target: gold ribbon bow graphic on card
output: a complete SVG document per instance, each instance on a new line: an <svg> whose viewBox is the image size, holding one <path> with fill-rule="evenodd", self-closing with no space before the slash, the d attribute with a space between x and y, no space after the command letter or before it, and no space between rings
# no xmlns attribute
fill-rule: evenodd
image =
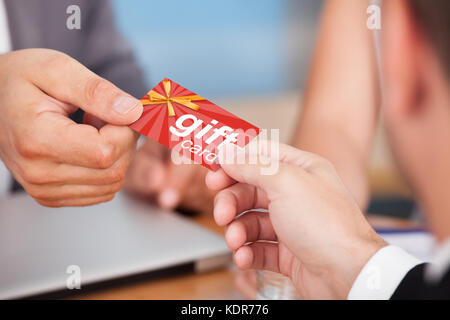
<svg viewBox="0 0 450 320"><path fill-rule="evenodd" d="M171 116L175 116L175 112L173 107L172 102L175 102L196 111L201 107L191 101L200 100L207 100L197 95L191 95L172 97L170 96L171 88L171 80L164 80L163 85L166 97L152 89L148 94L149 99L141 99L141 101L144 105L155 104L162 104L167 103L168 109L168 113L169 117Z"/></svg>

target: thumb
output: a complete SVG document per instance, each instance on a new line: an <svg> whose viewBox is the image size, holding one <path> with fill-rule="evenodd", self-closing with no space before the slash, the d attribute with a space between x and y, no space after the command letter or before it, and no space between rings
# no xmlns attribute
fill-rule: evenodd
<svg viewBox="0 0 450 320"><path fill-rule="evenodd" d="M280 191L289 186L287 179L295 178L294 171L301 173L308 171L311 164L316 161L316 156L310 153L282 144L271 144L271 148L265 148L266 144L259 146L252 142L244 149L240 149L233 145L226 145L223 149L219 151L219 162L224 172L235 181L256 186L268 192ZM265 170L269 166L275 167L277 170ZM214 174L220 175L220 171Z"/></svg>
<svg viewBox="0 0 450 320"><path fill-rule="evenodd" d="M117 125L125 125L130 124L139 119L143 110L143 106L139 100L124 92L108 81L95 74L76 60L62 53L48 50L42 59L49 64L49 68L44 72L33 73L31 76L33 83L49 95L58 100L69 103L106 122Z"/></svg>

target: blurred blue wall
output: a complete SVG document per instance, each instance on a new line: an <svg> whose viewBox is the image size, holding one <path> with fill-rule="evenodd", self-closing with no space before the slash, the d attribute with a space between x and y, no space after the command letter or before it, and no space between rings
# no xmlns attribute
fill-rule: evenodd
<svg viewBox="0 0 450 320"><path fill-rule="evenodd" d="M118 26L121 31L135 49L139 61L145 72L150 85L153 86L163 78L167 77L208 98L237 95L251 95L281 91L289 88L287 73L286 33L288 12L287 0L224 0L220 1L202 0L158 0L113 0Z"/></svg>

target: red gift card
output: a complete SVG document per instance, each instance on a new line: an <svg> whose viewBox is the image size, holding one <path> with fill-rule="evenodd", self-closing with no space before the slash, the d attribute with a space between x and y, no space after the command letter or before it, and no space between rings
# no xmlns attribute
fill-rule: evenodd
<svg viewBox="0 0 450 320"><path fill-rule="evenodd" d="M176 149L179 153L204 166L215 171L219 168L217 151L225 145L231 143L243 148L247 144L260 133L260 129L230 113L202 97L197 95L178 84L166 78L145 95L141 100L145 109L140 119L130 125L131 128L171 149Z"/></svg>

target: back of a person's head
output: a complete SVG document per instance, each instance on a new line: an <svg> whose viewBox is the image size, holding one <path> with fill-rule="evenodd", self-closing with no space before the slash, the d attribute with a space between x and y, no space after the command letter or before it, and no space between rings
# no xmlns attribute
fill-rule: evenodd
<svg viewBox="0 0 450 320"><path fill-rule="evenodd" d="M450 0L409 0L414 14L425 34L431 42L432 46L434 47L448 78L450 79L450 43L449 39L450 27Z"/></svg>
<svg viewBox="0 0 450 320"><path fill-rule="evenodd" d="M448 146L450 139L450 46L448 38L450 27L450 0L384 0L382 36L383 64L383 115L386 125L390 144L397 164L414 194L415 199L427 215L427 225L439 239L449 229L450 225L443 223L442 216L448 211L444 205L448 204L448 195L446 191L450 188L450 153Z"/></svg>

